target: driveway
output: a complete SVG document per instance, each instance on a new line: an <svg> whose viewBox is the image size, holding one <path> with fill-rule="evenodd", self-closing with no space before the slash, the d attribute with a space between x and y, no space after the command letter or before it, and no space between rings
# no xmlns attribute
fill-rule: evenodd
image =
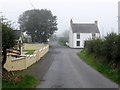
<svg viewBox="0 0 120 90"><path fill-rule="evenodd" d="M50 61L51 61L43 77L39 77L43 79L37 87L38 88L118 88L118 85L116 84L110 80L106 78L98 72L96 71L81 60L80 59L77 55L77 52L80 52L80 49L73 49L63 46L60 45L56 42L52 42L50 43L51 47L50 52L48 54L44 59L46 60L46 63ZM37 70L38 74L40 75L40 71Z"/></svg>

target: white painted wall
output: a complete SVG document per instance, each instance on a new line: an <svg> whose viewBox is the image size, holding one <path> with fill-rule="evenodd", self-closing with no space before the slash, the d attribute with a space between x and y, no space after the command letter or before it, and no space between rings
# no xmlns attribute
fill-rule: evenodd
<svg viewBox="0 0 120 90"><path fill-rule="evenodd" d="M96 33L96 38L101 38L100 33Z"/></svg>
<svg viewBox="0 0 120 90"><path fill-rule="evenodd" d="M78 33L74 33L70 32L69 36L70 34L69 42L69 46L72 48L84 48L84 43L87 39L88 40L92 39L92 33L80 33L80 39L77 39L77 35L76 34ZM96 33L95 38L99 38L100 36L100 34L98 33ZM79 41L80 41L80 46L77 46L76 42ZM72 31L71 29L70 31Z"/></svg>
<svg viewBox="0 0 120 90"><path fill-rule="evenodd" d="M70 25L69 36L69 47L74 48L84 48L84 44L86 40L88 40L92 39L92 33L80 33L80 39L77 39L77 33L73 33L72 31L72 27ZM100 38L100 33L95 33L95 38ZM80 46L77 46L77 41L80 41Z"/></svg>
<svg viewBox="0 0 120 90"><path fill-rule="evenodd" d="M74 33L74 44L73 48L84 48L84 44L85 40L88 40L92 38L92 33L80 33L80 39L77 39L77 35L76 34L78 33ZM80 41L80 46L77 46L76 43L78 41Z"/></svg>

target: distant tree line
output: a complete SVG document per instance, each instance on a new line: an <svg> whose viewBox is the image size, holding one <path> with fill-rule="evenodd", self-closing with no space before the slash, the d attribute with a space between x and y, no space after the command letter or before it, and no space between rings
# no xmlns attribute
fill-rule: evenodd
<svg viewBox="0 0 120 90"><path fill-rule="evenodd" d="M69 30L65 30L66 31L62 31L64 32L60 35L62 36L59 36L58 40L60 40L58 41L64 45L66 45L66 42L69 42Z"/></svg>
<svg viewBox="0 0 120 90"><path fill-rule="evenodd" d="M112 65L114 65L115 69L117 67L118 68L119 67L120 69L120 34L118 35L114 33L110 33L112 34L109 34L103 39L90 40L85 42L85 49L88 53L92 53L96 55L96 56L100 56L105 58L106 62Z"/></svg>

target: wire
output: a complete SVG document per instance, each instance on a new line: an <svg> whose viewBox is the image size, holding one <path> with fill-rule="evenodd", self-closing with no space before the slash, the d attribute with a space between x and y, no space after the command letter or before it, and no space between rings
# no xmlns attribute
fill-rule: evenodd
<svg viewBox="0 0 120 90"><path fill-rule="evenodd" d="M31 4L32 8L36 9L31 1L32 0L29 0L30 4Z"/></svg>

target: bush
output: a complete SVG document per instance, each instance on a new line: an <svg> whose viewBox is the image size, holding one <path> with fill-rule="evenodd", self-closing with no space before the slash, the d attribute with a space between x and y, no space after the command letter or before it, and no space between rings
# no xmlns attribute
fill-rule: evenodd
<svg viewBox="0 0 120 90"><path fill-rule="evenodd" d="M110 34L109 34L103 39L90 40L85 42L85 48L87 52L92 53L98 56L103 56L106 60L109 64L110 63L116 67L116 66L120 66L120 35L114 34L116 33L112 33Z"/></svg>
<svg viewBox="0 0 120 90"><path fill-rule="evenodd" d="M98 55L102 53L102 51L101 47L103 43L104 42L100 39L97 39L95 40L86 41L85 44L85 49L90 53L96 53Z"/></svg>
<svg viewBox="0 0 120 90"><path fill-rule="evenodd" d="M85 48L89 53L93 53L93 41L91 39L90 41L86 41L85 44Z"/></svg>

